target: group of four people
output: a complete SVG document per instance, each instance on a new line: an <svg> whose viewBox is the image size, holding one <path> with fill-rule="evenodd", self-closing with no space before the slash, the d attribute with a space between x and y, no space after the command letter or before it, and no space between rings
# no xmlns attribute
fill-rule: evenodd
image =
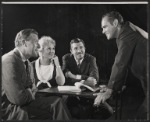
<svg viewBox="0 0 150 122"><path fill-rule="evenodd" d="M85 45L83 40L78 38L72 39L70 43L70 53L63 56L62 60L63 64L61 69L58 57L55 54L55 50L56 42L49 36L43 36L38 40L38 33L33 29L25 29L16 34L15 45L15 49L6 54L2 56L2 105L1 109L2 113L2 120L27 120L36 117L36 119L68 120L70 120L71 116L69 111L63 99L57 96L43 96L37 95L37 89L44 89L44 88L62 85L74 85L75 82L81 82L87 85L91 86L95 86L99 81L99 75L98 68L96 62L96 58L89 54L85 53ZM97 106L109 99L113 92L117 91L121 89L124 81L124 77L126 73L126 70L130 67L133 73L136 77L140 79L145 95L145 99L139 110L142 118L147 119L147 93L148 95L147 86L146 71L147 59L146 61L147 43L148 36L145 31L129 22L125 23L121 15L117 12L113 11L104 15L101 22L103 32L106 36L108 40L116 37L117 48L118 46L118 52L116 56L109 82L106 91L103 93L96 93L97 96L93 104ZM39 54L39 58L31 63L28 59L32 57L38 57Z"/></svg>

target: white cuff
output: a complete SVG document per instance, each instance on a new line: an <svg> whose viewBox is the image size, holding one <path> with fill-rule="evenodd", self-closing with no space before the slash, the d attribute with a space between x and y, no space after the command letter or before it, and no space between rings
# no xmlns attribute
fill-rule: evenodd
<svg viewBox="0 0 150 122"><path fill-rule="evenodd" d="M85 80L82 80L79 82L84 83Z"/></svg>
<svg viewBox="0 0 150 122"><path fill-rule="evenodd" d="M81 75L76 75L76 79L80 80L81 79Z"/></svg>

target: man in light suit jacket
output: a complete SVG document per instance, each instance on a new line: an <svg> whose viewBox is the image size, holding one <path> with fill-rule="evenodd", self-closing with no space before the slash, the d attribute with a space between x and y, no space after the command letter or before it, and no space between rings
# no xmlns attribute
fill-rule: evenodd
<svg viewBox="0 0 150 122"><path fill-rule="evenodd" d="M89 54L85 53L85 45L83 40L78 38L74 38L76 39L72 39L70 43L70 49L71 53L64 55L62 59L63 63L62 69L66 77L66 84L70 85L74 85L74 83L78 82L82 82L87 85L91 86L95 86L99 81L99 75L98 68L96 62L96 58L93 56ZM85 81L82 81L83 80Z"/></svg>
<svg viewBox="0 0 150 122"><path fill-rule="evenodd" d="M2 56L2 99L1 110L2 116L2 120L27 120L31 118L33 119L33 117L37 119L45 119L68 120L70 119L70 115L66 106L61 98L53 96L51 97L47 97L35 98L36 88L34 82L34 76L32 71L32 67L28 59L31 57L37 57L38 55L37 51L39 46L38 43L38 33L33 29L25 29L20 31L17 35L15 40L15 44L16 48L8 53ZM26 65L23 63L26 62Z"/></svg>

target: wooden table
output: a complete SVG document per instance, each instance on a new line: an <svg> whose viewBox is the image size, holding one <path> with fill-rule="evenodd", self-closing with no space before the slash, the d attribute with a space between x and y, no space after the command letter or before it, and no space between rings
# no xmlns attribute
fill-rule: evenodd
<svg viewBox="0 0 150 122"><path fill-rule="evenodd" d="M82 97L95 98L95 96L93 95L95 92L84 90L86 91L78 92L64 91L59 91L58 87L50 87L52 88L41 89L43 90L38 90L38 93L42 93L46 94L55 95L61 96L62 95L77 96Z"/></svg>

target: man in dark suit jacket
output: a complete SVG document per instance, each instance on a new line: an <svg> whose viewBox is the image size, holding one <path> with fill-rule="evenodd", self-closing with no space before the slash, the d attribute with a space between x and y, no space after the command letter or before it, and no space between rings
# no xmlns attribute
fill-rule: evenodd
<svg viewBox="0 0 150 122"><path fill-rule="evenodd" d="M34 82L34 78L32 66L28 59L31 57L37 57L38 55L37 51L39 46L38 45L38 33L33 29L24 29L18 33L15 40L15 44L16 48L8 53L2 56L2 100L1 108L2 120L27 120L34 117L34 118L39 119L49 119L64 120L68 120L70 119L70 115L66 106L61 98L53 96L51 97L47 97L35 98L36 88ZM23 63L26 62L26 65Z"/></svg>
<svg viewBox="0 0 150 122"><path fill-rule="evenodd" d="M64 55L62 59L63 63L62 69L66 77L66 84L70 85L74 85L75 82L82 82L90 86L95 86L95 84L97 84L99 80L99 75L98 68L96 62L96 58L93 56L89 54L85 53L85 45L82 39L76 38L74 39L72 39L70 43L70 49L71 53Z"/></svg>
<svg viewBox="0 0 150 122"><path fill-rule="evenodd" d="M123 86L126 73L127 70L131 70L134 76L138 78L141 82L142 87L145 95L145 98L142 105L141 106L136 117L136 119L147 119L149 116L147 102L148 101L147 97L149 93L147 89L147 41L148 36L146 32L138 27L133 25L129 22L124 22L123 18L118 12L114 11L105 14L102 18L101 24L103 31L107 38L109 40L113 38L116 38L117 48L118 46L118 52L115 58L115 61L113 65L111 74L110 79L108 85L108 89L103 93L99 93L96 99L95 100L95 105L98 105L108 99L112 94L114 92L122 89L122 85Z"/></svg>
<svg viewBox="0 0 150 122"><path fill-rule="evenodd" d="M62 59L63 63L62 69L66 77L66 85L73 85L77 82L81 82L85 84L90 86L94 86L97 84L98 84L99 79L99 75L98 68L96 62L96 58L93 56L89 54L85 53L85 45L83 40L78 38L74 38L76 39L72 39L70 43L70 49L71 53L64 55ZM67 104L71 111L72 116L78 118L78 119L82 119L86 118L86 119L90 118L90 115L88 114L92 114L92 111L91 111L93 103L93 100L90 101L90 105L89 103L89 99L87 98L74 98L76 97L70 98L70 96L67 100Z"/></svg>

